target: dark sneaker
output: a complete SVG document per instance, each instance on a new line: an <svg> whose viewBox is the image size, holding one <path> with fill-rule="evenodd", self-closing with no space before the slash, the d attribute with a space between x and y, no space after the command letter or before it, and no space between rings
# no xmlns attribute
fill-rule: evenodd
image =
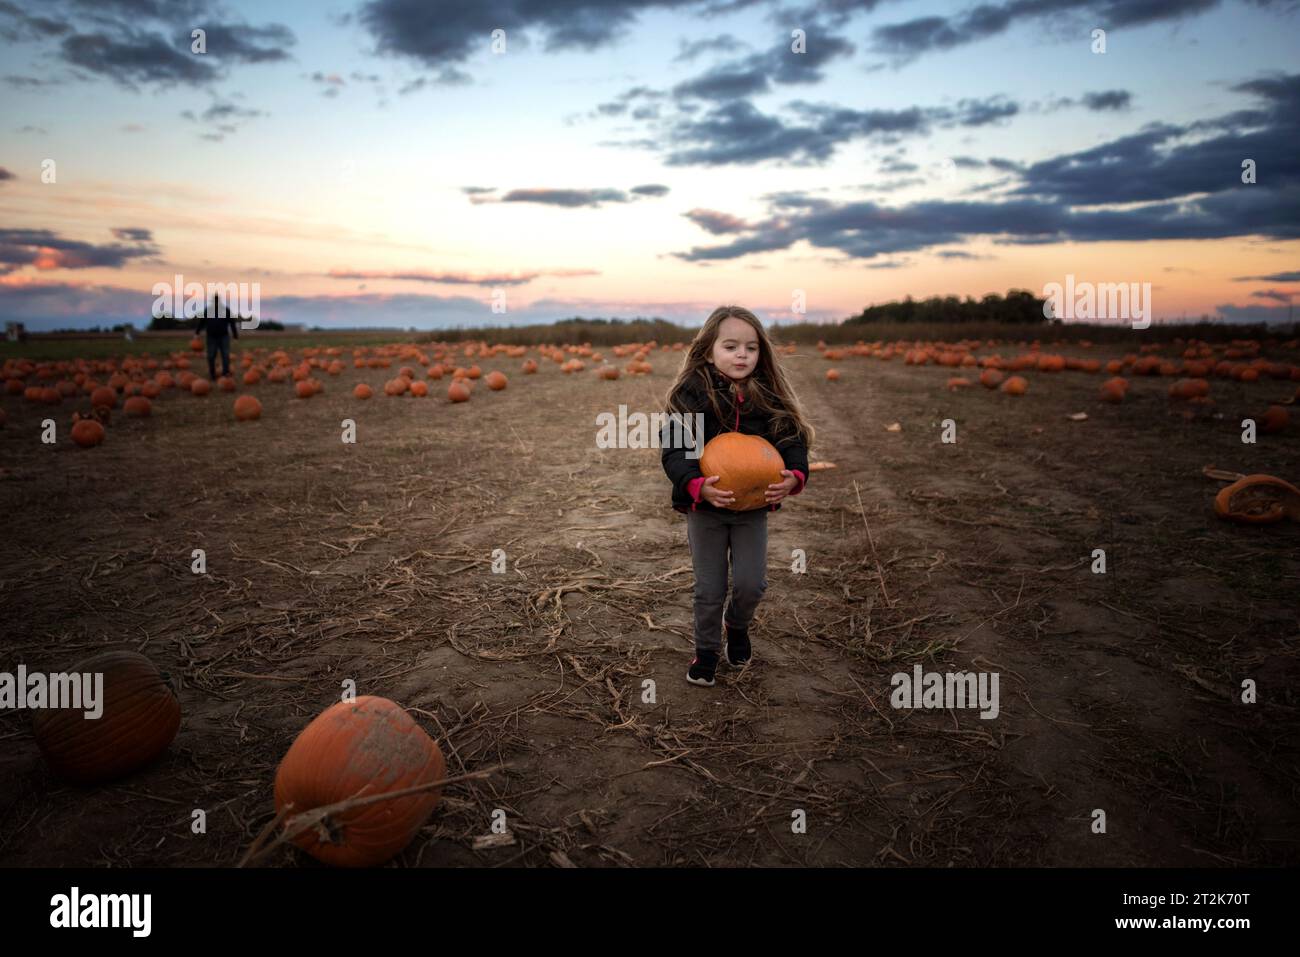
<svg viewBox="0 0 1300 957"><path fill-rule="evenodd" d="M697 650L696 655L689 668L687 675L688 682L699 685L714 686L716 669L719 659L719 654L713 651Z"/></svg>
<svg viewBox="0 0 1300 957"><path fill-rule="evenodd" d="M725 655L727 663L731 666L736 668L743 667L751 658L752 652L747 630L733 629L728 626L724 626L725 634Z"/></svg>

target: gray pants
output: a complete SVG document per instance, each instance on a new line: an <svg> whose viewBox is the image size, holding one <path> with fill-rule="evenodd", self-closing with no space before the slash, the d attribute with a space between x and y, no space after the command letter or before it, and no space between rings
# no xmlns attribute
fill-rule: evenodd
<svg viewBox="0 0 1300 957"><path fill-rule="evenodd" d="M747 629L766 588L767 518L769 510L765 507L745 512L715 512L696 510L687 513L687 535L694 571L694 634L696 649L722 652L723 603L728 591L728 550L733 580L724 622L732 629Z"/></svg>

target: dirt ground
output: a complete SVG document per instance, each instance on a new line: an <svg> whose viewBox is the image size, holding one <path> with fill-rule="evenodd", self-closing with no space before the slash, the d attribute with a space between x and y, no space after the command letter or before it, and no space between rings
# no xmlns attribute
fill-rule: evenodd
<svg viewBox="0 0 1300 957"><path fill-rule="evenodd" d="M858 358L838 362L843 381L825 381L826 362L808 349L785 359L818 435L811 457L836 462L769 519L769 586L752 627L755 662L709 689L690 686L692 577L683 516L673 512L657 449L596 449L597 413L658 410L678 354L653 354L654 375L607 382L545 362L534 377L503 360L511 387L451 406L436 382L428 399L384 397L382 371L347 369L312 400L293 399L290 384L248 387L266 406L260 423L236 424L229 395L164 395L147 421L116 416L98 450L38 443L39 409L5 396L9 425L1 431L0 669L61 670L100 647L134 648L150 656L180 688L183 728L161 761L115 784L85 789L61 785L44 767L23 712L0 714L0 865L233 866L272 817L272 777L292 738L354 679L358 692L396 699L442 745L452 775L506 763L484 780L455 785L396 866L724 866L1293 865L1300 861L1300 695L1300 525L1237 527L1214 518L1204 465L1300 480L1297 430L1244 446L1237 422L1294 391L1294 384L1212 381L1216 407L1187 421L1164 395L1169 379L1133 377L1129 400L1116 407L1095 400L1098 375L1030 373L1028 396L942 387L951 370ZM1001 713L891 709L891 674L925 670L998 672ZM515 844L475 851L496 808L503 810ZM315 860L282 846L267 865L317 867ZM367 380L379 394L367 403L351 397L353 383ZM206 549L208 574L190 573L193 548ZM357 420L357 444L339 441L345 417ZM1257 682L1258 704L1240 702L1242 680ZM957 443L940 442L941 421L956 421ZM191 813L206 810L207 833L191 833ZM1093 549L1106 549L1107 573L1092 572ZM806 552L806 573L792 571L793 549ZM506 553L507 571L492 573L494 549ZM1094 810L1105 810L1106 833L1093 833ZM645 679L655 681L655 703L642 702ZM65 430L72 403L54 412Z"/></svg>

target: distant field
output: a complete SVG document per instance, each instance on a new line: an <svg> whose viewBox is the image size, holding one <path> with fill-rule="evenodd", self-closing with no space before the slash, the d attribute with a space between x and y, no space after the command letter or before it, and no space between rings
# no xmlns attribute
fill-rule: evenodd
<svg viewBox="0 0 1300 957"><path fill-rule="evenodd" d="M26 358L34 360L58 360L166 353L185 348L192 337L190 332L137 334L133 342L128 342L119 334L89 334L77 337L30 335L26 343L17 343L0 340L0 360L12 358ZM240 339L232 343L234 352L242 348L264 347L274 349L295 350L307 347L326 346L347 347L411 341L421 337L418 333L403 334L390 331L358 331L287 333L252 331L243 333Z"/></svg>

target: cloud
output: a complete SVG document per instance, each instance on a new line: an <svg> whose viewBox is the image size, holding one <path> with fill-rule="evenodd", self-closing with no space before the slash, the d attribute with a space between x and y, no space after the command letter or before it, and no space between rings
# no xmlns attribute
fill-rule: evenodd
<svg viewBox="0 0 1300 957"><path fill-rule="evenodd" d="M1254 323L1278 323L1290 321L1291 312L1289 306L1267 306L1257 305L1239 306L1232 304L1220 304L1215 307L1216 312L1225 320L1229 322Z"/></svg>
<svg viewBox="0 0 1300 957"><path fill-rule="evenodd" d="M286 48L296 45L296 37L290 28L282 24L270 24L259 26L242 23L208 23L200 22L196 26L206 31L206 56L213 56L222 61L245 63L262 63L286 61L291 58ZM183 31L182 41L188 51L192 27Z"/></svg>
<svg viewBox="0 0 1300 957"><path fill-rule="evenodd" d="M431 78L422 76L399 87L399 95L407 95L424 89L430 86L443 86L447 87L462 86L472 83L472 78L467 72L448 66L441 69L435 77Z"/></svg>
<svg viewBox="0 0 1300 957"><path fill-rule="evenodd" d="M102 75L125 87L133 88L138 84L153 84L164 86L175 84L202 85L218 79L219 71L213 63L182 50L158 34L125 29L111 37L106 33L75 34L64 39L61 49L64 59L88 71Z"/></svg>
<svg viewBox="0 0 1300 957"><path fill-rule="evenodd" d="M217 142L223 141L226 134L231 134L237 131L239 127L235 120L246 120L267 115L264 111L240 106L233 102L216 100L199 115L188 109L181 112L182 118L194 122L202 122L213 126L215 130L199 134L201 139Z"/></svg>
<svg viewBox="0 0 1300 957"><path fill-rule="evenodd" d="M1264 298L1279 302L1288 303L1299 293L1276 290L1265 290L1255 291L1250 294L1252 298Z"/></svg>
<svg viewBox="0 0 1300 957"><path fill-rule="evenodd" d="M1281 272L1266 275L1254 276L1235 277L1234 281L1240 282L1251 281L1288 282L1300 282L1300 270Z"/></svg>
<svg viewBox="0 0 1300 957"><path fill-rule="evenodd" d="M680 40L680 52L674 57L672 62L691 62L703 53L716 51L726 53L732 53L744 48L746 44L729 34L723 34L718 36L694 41Z"/></svg>
<svg viewBox="0 0 1300 957"><path fill-rule="evenodd" d="M501 197L492 197L485 194L494 191L476 187L464 188L472 204L524 202L568 208L590 207L598 208L607 203L625 203L634 201L641 196L660 196L668 194L668 187L656 184L649 184L632 188L629 192L611 188L565 189L549 188L527 188L511 190Z"/></svg>
<svg viewBox="0 0 1300 957"><path fill-rule="evenodd" d="M175 85L204 86L226 77L235 65L270 63L287 60L297 37L283 24L256 25L224 18L217 20L218 4L201 0L43 0L42 10L50 16L31 17L6 0L0 0L0 35L14 43L56 44L52 51L66 63L85 73L102 76L130 90L145 86L164 88ZM205 30L206 53L192 53L191 31L197 28Z"/></svg>
<svg viewBox="0 0 1300 957"><path fill-rule="evenodd" d="M727 234L748 231L751 227L741 218L715 210L698 208L685 212L684 217L714 235Z"/></svg>
<svg viewBox="0 0 1300 957"><path fill-rule="evenodd" d="M1075 208L1057 199L1031 198L992 202L926 201L890 207L873 202L833 203L819 199L809 203L806 213L780 208L767 218L750 224L750 233L718 246L696 247L673 256L688 262L732 260L758 252L786 250L802 240L817 249L830 249L858 259L955 244L982 237L999 244L1200 239L1263 235L1279 238L1300 238L1300 184L1279 191L1245 190L1192 202L1164 202L1126 210Z"/></svg>
<svg viewBox="0 0 1300 957"><path fill-rule="evenodd" d="M992 124L1018 114L1019 106L1001 95L980 99L962 99L953 107L918 107L861 110L830 104L795 100L786 105L806 121L798 126L759 111L749 100L737 99L708 109L702 116L675 119L665 132L666 164L672 166L752 165L769 159L798 166L822 164L832 156L838 146L862 138L889 145L906 136L923 136L935 128L976 127Z"/></svg>
<svg viewBox="0 0 1300 957"><path fill-rule="evenodd" d="M1124 90L1110 90L1105 91L1085 93L1083 99L1084 106L1090 110L1097 111L1121 111L1129 108L1131 104L1131 94Z"/></svg>
<svg viewBox="0 0 1300 957"><path fill-rule="evenodd" d="M3 79L6 84L17 89L34 90L52 86L60 85L63 81L22 75L6 74Z"/></svg>
<svg viewBox="0 0 1300 957"><path fill-rule="evenodd" d="M587 269L533 271L525 273L477 274L449 271L436 272L420 270L394 271L343 269L332 269L326 274L329 278L354 280L359 279L371 280L376 279L401 280L442 284L482 286L486 287L523 285L541 277L577 277L600 275L599 271Z"/></svg>
<svg viewBox="0 0 1300 957"><path fill-rule="evenodd" d="M1154 123L1135 133L1081 151L1030 164L1021 172L1022 182L1014 191L1017 195L1051 197L1074 206L1161 201L1198 194L1213 194L1199 202L1228 217L1238 214L1283 224L1285 217L1297 217L1295 208L1287 209L1288 187L1300 186L1300 155L1293 147L1300 138L1300 74L1272 76L1242 83L1231 88L1265 101L1263 109L1241 111L1187 125ZM1246 186L1239 181L1243 158L1253 158L1269 171L1262 183ZM1277 217L1269 216L1259 208L1260 194L1271 194L1279 204ZM1204 139L1197 136L1208 132L1217 133Z"/></svg>
<svg viewBox="0 0 1300 957"><path fill-rule="evenodd" d="M1080 21L1110 30L1122 27L1177 20L1198 15L1218 5L1218 0L1063 0L1013 0L1005 3L986 3L952 16L924 16L876 27L872 32L874 51L905 61L923 54L950 49L1003 33L1013 24L1033 26L1034 21L1055 21L1073 12Z"/></svg>
<svg viewBox="0 0 1300 957"><path fill-rule="evenodd" d="M159 251L153 244L148 230L134 227L114 230L114 235L120 239L130 239L135 245L116 243L101 245L62 238L52 231L36 229L0 229L0 263L11 267L32 266L38 271L47 271L56 269L121 268L133 260L157 255Z"/></svg>

